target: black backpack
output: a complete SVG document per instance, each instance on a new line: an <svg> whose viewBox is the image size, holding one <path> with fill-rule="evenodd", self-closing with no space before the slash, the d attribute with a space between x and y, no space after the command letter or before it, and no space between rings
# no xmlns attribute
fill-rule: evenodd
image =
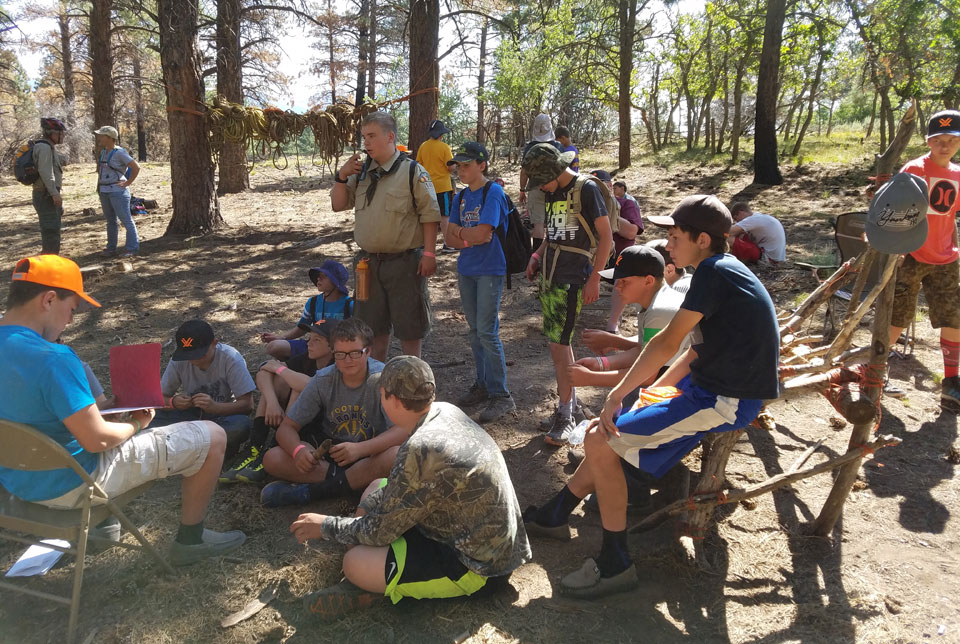
<svg viewBox="0 0 960 644"><path fill-rule="evenodd" d="M523 224L519 212L509 196L505 194L507 210L506 219L506 232L502 223L495 230L506 260L507 288L512 288L511 279L512 274L525 272L533 251L530 233ZM487 181L482 190L481 203L481 211L492 182ZM458 202L462 202L462 196L467 188L463 188L457 196Z"/></svg>
<svg viewBox="0 0 960 644"><path fill-rule="evenodd" d="M34 161L33 154L34 146L38 143L43 143L50 146L48 141L42 139L35 141L29 141L18 148L13 161L13 169L14 175L17 181L24 185L31 185L39 179L39 174Z"/></svg>

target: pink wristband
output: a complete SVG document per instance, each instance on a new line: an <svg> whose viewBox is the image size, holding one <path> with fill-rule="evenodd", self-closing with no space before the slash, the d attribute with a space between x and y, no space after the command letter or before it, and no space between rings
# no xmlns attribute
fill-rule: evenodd
<svg viewBox="0 0 960 644"><path fill-rule="evenodd" d="M436 256L434 252L428 251L424 251L423 254L423 256L427 257L436 258Z"/></svg>
<svg viewBox="0 0 960 644"><path fill-rule="evenodd" d="M464 248L468 248L470 245L468 241L464 239L461 238L463 242L464 246Z"/></svg>
<svg viewBox="0 0 960 644"><path fill-rule="evenodd" d="M539 262L541 262L541 257L537 252L533 252L531 256L537 260Z"/></svg>
<svg viewBox="0 0 960 644"><path fill-rule="evenodd" d="M609 359L605 356L601 356L600 358L602 366L603 366L604 370L609 370Z"/></svg>
<svg viewBox="0 0 960 644"><path fill-rule="evenodd" d="M292 457L293 458L295 459L299 451L307 447L305 444L301 443L293 450Z"/></svg>
<svg viewBox="0 0 960 644"><path fill-rule="evenodd" d="M275 373L278 375L289 368L285 365L283 365L277 368Z"/></svg>

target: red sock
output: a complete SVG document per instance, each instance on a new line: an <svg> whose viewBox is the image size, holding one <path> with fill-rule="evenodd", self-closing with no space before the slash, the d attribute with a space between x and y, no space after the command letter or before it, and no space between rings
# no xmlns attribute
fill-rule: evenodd
<svg viewBox="0 0 960 644"><path fill-rule="evenodd" d="M941 337L940 342L944 365L944 378L956 377L960 371L960 343L956 342L952 342Z"/></svg>

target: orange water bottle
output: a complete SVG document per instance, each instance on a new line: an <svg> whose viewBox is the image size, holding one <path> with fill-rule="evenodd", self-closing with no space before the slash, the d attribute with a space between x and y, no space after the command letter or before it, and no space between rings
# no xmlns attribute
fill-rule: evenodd
<svg viewBox="0 0 960 644"><path fill-rule="evenodd" d="M369 298L370 282L370 273L369 262L367 258L362 258L357 262L356 271L356 286L355 299L358 301L367 301Z"/></svg>

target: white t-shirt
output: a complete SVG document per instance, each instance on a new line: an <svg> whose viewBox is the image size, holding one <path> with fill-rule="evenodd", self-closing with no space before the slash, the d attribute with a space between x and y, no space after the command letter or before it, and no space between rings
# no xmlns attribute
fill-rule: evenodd
<svg viewBox="0 0 960 644"><path fill-rule="evenodd" d="M758 213L754 213L735 224L748 233L755 243L763 249L766 257L777 262L785 261L785 233L782 225L774 216Z"/></svg>
<svg viewBox="0 0 960 644"><path fill-rule="evenodd" d="M164 397L171 397L182 389L183 393L190 396L200 393L208 394L215 402L228 402L255 390L256 386L248 370L244 359L238 351L229 345L218 343L215 350L215 354L210 366L205 371L195 367L188 361L170 361L162 375L161 388Z"/></svg>
<svg viewBox="0 0 960 644"><path fill-rule="evenodd" d="M649 307L638 314L638 328L642 330L641 346L645 346L653 336L669 324L683 303L685 294L668 285L664 284L654 297ZM665 365L671 365L691 346L691 338L689 333L684 339L677 353L667 361Z"/></svg>

